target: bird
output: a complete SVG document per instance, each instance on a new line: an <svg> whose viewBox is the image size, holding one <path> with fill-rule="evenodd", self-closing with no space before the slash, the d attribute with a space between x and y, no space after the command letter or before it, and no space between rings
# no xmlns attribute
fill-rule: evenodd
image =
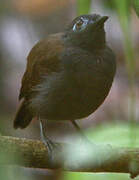
<svg viewBox="0 0 139 180"><path fill-rule="evenodd" d="M109 16L104 16L97 14L85 14L77 17L70 23L66 27L63 32L48 35L47 37L41 40L33 47L28 56L26 69L22 79L21 87L19 97L20 104L16 113L14 120L14 128L26 128L34 117L37 117L40 121L41 134L50 153L52 150L52 141L45 135L44 125L48 120L52 122L59 121L57 120L71 121L76 128L80 131L79 127L76 120L85 118L91 114L103 103L111 88L116 70L116 64L115 55L111 49L107 44L104 26Z"/></svg>

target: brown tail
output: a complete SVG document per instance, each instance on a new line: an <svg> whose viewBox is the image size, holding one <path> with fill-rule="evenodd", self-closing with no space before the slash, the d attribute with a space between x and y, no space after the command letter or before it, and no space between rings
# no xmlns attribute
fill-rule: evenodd
<svg viewBox="0 0 139 180"><path fill-rule="evenodd" d="M22 129L27 127L31 121L32 120L32 116L28 109L26 104L25 99L22 99L19 107L15 116L14 123L14 127L15 129L20 128Z"/></svg>

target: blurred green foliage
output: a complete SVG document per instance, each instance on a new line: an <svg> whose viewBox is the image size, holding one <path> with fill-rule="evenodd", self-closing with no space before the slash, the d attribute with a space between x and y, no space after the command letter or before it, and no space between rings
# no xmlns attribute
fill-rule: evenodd
<svg viewBox="0 0 139 180"><path fill-rule="evenodd" d="M129 96L128 98L129 102L129 106L127 109L128 116L128 120L130 123L130 134L129 132L130 139L129 137L130 141L131 144L135 144L135 140L136 134L135 136L134 130L136 125L135 123L136 119L135 115L136 103L135 80L136 66L135 55L134 51L132 38L131 33L131 24L130 20L131 10L131 4L132 6L131 0L123 0L121 1L117 0L113 0L116 8L117 13L123 34L123 40L125 55L126 69L127 69L129 84Z"/></svg>
<svg viewBox="0 0 139 180"><path fill-rule="evenodd" d="M113 124L107 123L109 124L103 124L96 129L91 129L87 131L88 137L93 140L94 143L101 144L110 144L115 147L132 147L132 145L130 143L129 135L130 131L130 127L129 129L130 124L128 123L123 123L119 121L116 122L118 123L111 123ZM139 125L136 124L135 129L134 127L134 132L136 135L136 140L135 147L139 147Z"/></svg>
<svg viewBox="0 0 139 180"><path fill-rule="evenodd" d="M129 136L130 130L129 126L131 125L127 123L123 123L123 124L119 121L120 122L109 124L103 124L97 128L93 129L92 131L91 127L86 133L87 134L89 139L90 139L96 144L102 144L104 145L109 144L113 146L114 147L131 147ZM101 173L97 174L93 173L72 173L68 172L70 173L65 173L65 175L64 180L89 180L93 179L98 180L130 180L130 178L128 174L106 173ZM136 126L135 130L134 128L134 132L136 135L136 142L134 145L134 147L139 147L139 126Z"/></svg>
<svg viewBox="0 0 139 180"><path fill-rule="evenodd" d="M112 0L113 6L113 8L114 6L117 11L118 9L118 15L123 18L126 16L129 17L130 15L131 0L121 0L123 1L117 0Z"/></svg>
<svg viewBox="0 0 139 180"><path fill-rule="evenodd" d="M95 174L89 173L67 173L65 176L66 180L130 180L130 178L128 174L122 174L110 173L112 174L108 173Z"/></svg>
<svg viewBox="0 0 139 180"><path fill-rule="evenodd" d="M19 169L11 166L0 166L0 180L19 180L17 179L24 180L30 180L26 177L25 176L25 175L18 170Z"/></svg>
<svg viewBox="0 0 139 180"><path fill-rule="evenodd" d="M124 5L125 7L125 1L126 3L126 7L127 5L126 11L127 11L131 4L131 0L121 0L123 1L117 0L105 0L104 2L103 0L104 6L104 7L110 9L114 11L116 10L116 8L115 4L119 4L121 9L123 9ZM130 14L128 13L127 13L128 15Z"/></svg>
<svg viewBox="0 0 139 180"><path fill-rule="evenodd" d="M88 14L90 10L90 7L92 0L77 0L77 14L79 15L84 14Z"/></svg>
<svg viewBox="0 0 139 180"><path fill-rule="evenodd" d="M131 6L131 1L129 0L123 0L121 1L117 0L113 0L119 20L123 33L125 53L125 55L126 59L125 57L128 72L129 76L129 80L133 81L135 69L135 60L134 56L133 45L131 40L131 36L130 21L130 16L131 10L130 12Z"/></svg>
<svg viewBox="0 0 139 180"><path fill-rule="evenodd" d="M18 162L22 161L21 157L17 156L19 155L17 153L15 158L15 156L12 155L14 154L7 153L5 149L5 152L4 152L1 150L5 147L6 148L6 146L2 147L0 150L0 163L1 161L0 168L0 180L19 180L17 179L24 180L32 180L25 176L25 175L21 170L20 172L20 168L18 166L6 165L7 163L8 165L8 162L18 161ZM0 137L1 139L1 135Z"/></svg>
<svg viewBox="0 0 139 180"><path fill-rule="evenodd" d="M132 4L133 2L133 6L138 16L139 16L139 0L133 0Z"/></svg>

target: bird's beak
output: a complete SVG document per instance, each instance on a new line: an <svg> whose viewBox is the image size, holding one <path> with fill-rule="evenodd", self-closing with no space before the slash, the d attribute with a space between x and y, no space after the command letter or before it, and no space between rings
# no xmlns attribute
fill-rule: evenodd
<svg viewBox="0 0 139 180"><path fill-rule="evenodd" d="M103 28L104 27L104 23L107 21L108 17L109 16L102 16L99 18L94 22L95 21L90 22L90 23L88 27L92 30L92 29L95 30L99 30Z"/></svg>
<svg viewBox="0 0 139 180"><path fill-rule="evenodd" d="M107 16L103 16L99 18L95 23L96 26L100 26L104 25L104 24L107 20L109 17Z"/></svg>

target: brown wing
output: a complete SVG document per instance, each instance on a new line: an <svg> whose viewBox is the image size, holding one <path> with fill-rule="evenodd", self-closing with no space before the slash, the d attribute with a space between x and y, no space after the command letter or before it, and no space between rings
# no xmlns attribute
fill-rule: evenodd
<svg viewBox="0 0 139 180"><path fill-rule="evenodd" d="M64 47L63 45L61 35L62 37L62 33L57 33L59 34L56 34L48 36L48 38L42 41L41 41L34 46L28 56L27 61L27 66L26 70L22 79L22 84L20 92L19 99L20 99L24 97L28 97L30 94L33 87L39 83L44 75L50 74L50 73L59 71L59 67L60 63L59 56L62 51Z"/></svg>

